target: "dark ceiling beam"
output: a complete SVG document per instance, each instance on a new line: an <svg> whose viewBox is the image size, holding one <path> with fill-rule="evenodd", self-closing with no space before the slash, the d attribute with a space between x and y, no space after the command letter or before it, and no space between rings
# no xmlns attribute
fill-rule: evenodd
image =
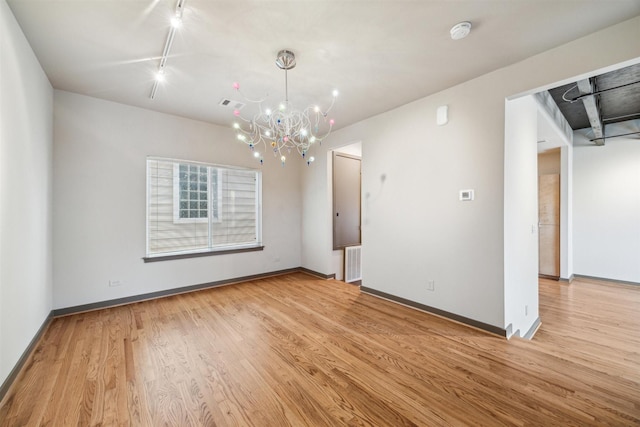
<svg viewBox="0 0 640 427"><path fill-rule="evenodd" d="M593 95L589 96L585 96L581 98L594 134L594 138L593 141L598 145L604 145L605 141L604 136L604 127L601 119L596 97L598 95ZM594 85L591 79L585 79L577 82L577 85L581 95L587 95L596 92Z"/></svg>

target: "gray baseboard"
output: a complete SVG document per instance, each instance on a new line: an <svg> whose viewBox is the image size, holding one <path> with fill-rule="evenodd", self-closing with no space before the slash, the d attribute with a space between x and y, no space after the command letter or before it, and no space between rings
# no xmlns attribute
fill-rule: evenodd
<svg viewBox="0 0 640 427"><path fill-rule="evenodd" d="M507 331L501 328L452 313L400 297L363 286L361 286L361 290L366 293L376 296L414 308L433 314L470 326L507 338Z"/></svg>
<svg viewBox="0 0 640 427"><path fill-rule="evenodd" d="M640 286L640 282L626 281L607 278L592 276L576 274L574 274L573 277L578 278L597 280L630 285Z"/></svg>
<svg viewBox="0 0 640 427"><path fill-rule="evenodd" d="M22 354L20 358L8 376L0 387L0 402L2 401L25 364L38 342L53 319L53 310L47 316L39 329L27 347Z"/></svg>
<svg viewBox="0 0 640 427"><path fill-rule="evenodd" d="M335 274L324 274L308 269L301 267L300 266L299 271L302 272L324 279L335 279Z"/></svg>
<svg viewBox="0 0 640 427"><path fill-rule="evenodd" d="M190 292L254 280L264 278L287 274L291 273L300 272L325 279L334 278L336 275L326 275L301 267L287 269L247 276L199 284L138 295L76 306L58 309L53 310L53 316L57 317L95 310L124 305L142 301L149 300Z"/></svg>
<svg viewBox="0 0 640 427"><path fill-rule="evenodd" d="M531 340L539 328L541 324L541 320L539 316L532 326L522 338L524 339Z"/></svg>

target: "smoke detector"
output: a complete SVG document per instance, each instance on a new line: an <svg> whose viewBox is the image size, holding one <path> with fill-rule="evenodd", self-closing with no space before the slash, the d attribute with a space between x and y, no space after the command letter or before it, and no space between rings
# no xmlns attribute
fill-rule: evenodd
<svg viewBox="0 0 640 427"><path fill-rule="evenodd" d="M461 22L453 26L450 31L451 38L454 40L459 40L464 38L470 33L471 29L471 23L466 21L465 22Z"/></svg>

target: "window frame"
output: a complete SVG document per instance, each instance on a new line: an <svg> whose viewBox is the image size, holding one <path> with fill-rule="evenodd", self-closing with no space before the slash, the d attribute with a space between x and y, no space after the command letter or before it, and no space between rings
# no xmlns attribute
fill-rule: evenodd
<svg viewBox="0 0 640 427"><path fill-rule="evenodd" d="M217 255L256 251L261 251L265 248L262 243L262 171L258 169L193 161L151 156L146 157L146 205L145 209L146 255L142 258L145 263L151 262ZM154 253L150 253L150 201L152 185L150 178L150 161L169 162L173 164L173 190L172 198L174 203L172 215L175 224L185 224L200 222L209 222L208 247L181 251ZM223 170L238 170L254 173L255 197L255 241L250 243L212 245L211 224L223 221L223 194L222 176ZM208 167L208 180L207 184L208 202L208 216L211 216L210 202L212 189L211 180L211 169L216 169L216 178L220 185L216 186L217 192L218 216L211 221L207 218L175 218L180 215L176 210L176 199L179 204L179 180L176 188L176 168L181 164L197 165Z"/></svg>
<svg viewBox="0 0 640 427"><path fill-rule="evenodd" d="M216 165L211 165L194 162L185 162L179 163L177 162L173 164L173 223L178 224L207 223L209 221L217 223L222 222L222 202L221 169ZM207 217L183 218L180 217L180 207L181 195L180 182L181 182L179 168L183 165L194 165L207 168ZM217 215L213 215L212 204L217 204ZM216 189L214 198L214 188L213 181L214 175L216 180ZM162 159L165 160L172 160L170 159Z"/></svg>

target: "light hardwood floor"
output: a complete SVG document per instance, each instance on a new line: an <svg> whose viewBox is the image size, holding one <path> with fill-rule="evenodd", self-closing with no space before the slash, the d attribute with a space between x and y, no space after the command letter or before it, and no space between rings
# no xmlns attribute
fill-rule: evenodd
<svg viewBox="0 0 640 427"><path fill-rule="evenodd" d="M54 319L13 387L0 405L0 426L76 425L207 426L325 426L348 425L396 426L475 425L538 425L543 426L640 425L640 287L582 280L570 284L540 280L540 311L543 324L532 341L505 339L361 293L357 287L332 280L321 280L299 273Z"/></svg>

